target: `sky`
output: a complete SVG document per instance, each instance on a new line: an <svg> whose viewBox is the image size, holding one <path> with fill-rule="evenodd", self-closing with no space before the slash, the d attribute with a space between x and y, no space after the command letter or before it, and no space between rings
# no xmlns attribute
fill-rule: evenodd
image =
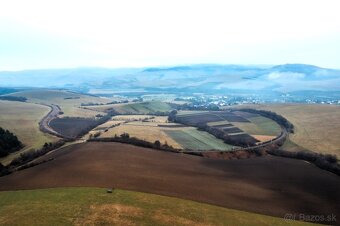
<svg viewBox="0 0 340 226"><path fill-rule="evenodd" d="M80 0L0 0L0 70L16 70L50 68L94 67L137 67L167 65L178 65L208 63L225 64L269 65L291 63L313 64L323 67L340 69L340 0L332 0L202 0Z"/></svg>

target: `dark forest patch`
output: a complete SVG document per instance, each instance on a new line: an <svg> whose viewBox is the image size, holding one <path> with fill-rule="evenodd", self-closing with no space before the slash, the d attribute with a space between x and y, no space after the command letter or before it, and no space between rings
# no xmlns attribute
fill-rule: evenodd
<svg viewBox="0 0 340 226"><path fill-rule="evenodd" d="M2 157L6 156L11 153L17 151L24 146L22 144L18 139L17 136L12 133L11 132L0 127L0 157Z"/></svg>

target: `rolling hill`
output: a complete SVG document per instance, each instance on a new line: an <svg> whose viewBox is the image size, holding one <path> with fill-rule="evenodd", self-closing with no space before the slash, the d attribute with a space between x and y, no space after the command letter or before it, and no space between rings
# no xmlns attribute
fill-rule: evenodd
<svg viewBox="0 0 340 226"><path fill-rule="evenodd" d="M273 66L253 66L231 65L193 65L172 67L121 69L93 68L60 69L50 70L35 70L11 72L0 72L0 85L10 87L43 87L66 88L88 92L94 89L98 90L111 90L115 92L128 90L142 92L149 91L160 92L164 91L173 92L197 92L210 93L247 92L251 93L254 89L258 92L269 92L273 94L285 92L291 92L311 90L314 91L335 91L340 89L340 70L321 68L313 65L295 64L289 64Z"/></svg>

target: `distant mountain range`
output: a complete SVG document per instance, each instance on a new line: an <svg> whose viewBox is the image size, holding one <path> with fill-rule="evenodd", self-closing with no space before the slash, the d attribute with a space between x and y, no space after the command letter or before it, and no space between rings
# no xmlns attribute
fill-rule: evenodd
<svg viewBox="0 0 340 226"><path fill-rule="evenodd" d="M295 64L289 64L274 66L253 66L231 65L205 65L194 65L171 67L131 68L114 69L100 68L53 69L49 70L32 70L13 72L0 72L0 87L35 87L58 88L66 88L90 92L94 90L113 91L155 91L178 92L193 92L216 93L243 91L254 92L281 92L312 91L340 91L340 70L321 68L313 65Z"/></svg>

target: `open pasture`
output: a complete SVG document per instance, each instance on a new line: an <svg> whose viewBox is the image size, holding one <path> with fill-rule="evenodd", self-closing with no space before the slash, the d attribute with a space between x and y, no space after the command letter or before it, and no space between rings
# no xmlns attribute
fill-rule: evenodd
<svg viewBox="0 0 340 226"><path fill-rule="evenodd" d="M262 226L281 225L286 224L284 220L279 218L230 209L224 208L202 203L176 198L118 189L115 189L112 194L107 194L103 188L55 188L53 189L43 189L33 190L0 192L0 225L7 225L35 226L46 225L152 225L183 225L192 226L215 225L245 225ZM292 221L287 225L311 225L308 223Z"/></svg>
<svg viewBox="0 0 340 226"><path fill-rule="evenodd" d="M288 150L305 149L316 152L323 153L334 154L340 157L340 135L339 131L340 125L340 106L332 105L310 104L270 104L266 105L251 105L252 108L267 110L275 112L288 119L295 127L294 133L289 136L291 143L283 146Z"/></svg>
<svg viewBox="0 0 340 226"><path fill-rule="evenodd" d="M0 160L5 164L9 163L12 159L22 151L25 151L33 148L37 149L42 147L45 142L56 141L54 140L58 139L48 134L41 132L39 128L39 121L50 111L50 107L30 103L10 101L0 101L0 127L7 129L14 133L18 138L25 146L20 152L13 153L6 157Z"/></svg>
<svg viewBox="0 0 340 226"><path fill-rule="evenodd" d="M85 108L90 109L97 111L106 112L111 110L115 110L117 112L121 114L153 114L159 112L168 112L172 110L171 106L168 104L164 102L158 101L152 101L148 102L131 103L115 104L104 105L94 106L88 106Z"/></svg>
<svg viewBox="0 0 340 226"><path fill-rule="evenodd" d="M81 108L82 103L86 104L90 103L105 104L113 100L106 98L102 98L94 96L72 92L64 90L39 89L33 89L31 90L27 90L10 94L12 96L19 96L26 97L28 102L34 103L45 104L49 105L54 104L59 106L64 114L60 117L87 117L85 118L93 117L99 113L88 109Z"/></svg>

